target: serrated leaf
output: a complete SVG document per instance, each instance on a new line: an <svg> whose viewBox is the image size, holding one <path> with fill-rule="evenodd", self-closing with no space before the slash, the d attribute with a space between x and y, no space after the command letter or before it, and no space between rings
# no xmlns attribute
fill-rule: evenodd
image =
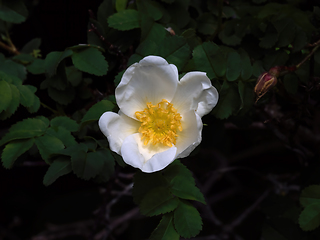
<svg viewBox="0 0 320 240"><path fill-rule="evenodd" d="M183 199L193 200L198 201L204 204L206 204L203 194L200 191L195 185L195 181L193 177L191 172L180 162L176 160L168 166L163 172L163 176L170 181L170 191L176 196Z"/></svg>
<svg viewBox="0 0 320 240"><path fill-rule="evenodd" d="M73 87L75 87L79 85L81 83L82 79L82 72L81 72L73 66L71 66L66 68L66 73L68 81L70 82Z"/></svg>
<svg viewBox="0 0 320 240"><path fill-rule="evenodd" d="M231 116L235 111L239 109L240 105L239 107L240 97L238 91L236 90L234 86L226 81L224 81L221 89L219 93L219 99L218 103L212 112L217 118L221 119L225 119Z"/></svg>
<svg viewBox="0 0 320 240"><path fill-rule="evenodd" d="M22 53L26 53L28 54L33 53L33 50L39 49L41 44L41 39L39 38L35 38L31 40L22 47L21 51Z"/></svg>
<svg viewBox="0 0 320 240"><path fill-rule="evenodd" d="M99 174L95 177L95 180L99 182L107 182L113 174L114 173L115 159L110 150L108 149L99 149L98 151L103 157L103 166L100 170Z"/></svg>
<svg viewBox="0 0 320 240"><path fill-rule="evenodd" d="M53 161L53 162L49 167L44 177L43 182L44 185L47 186L53 183L58 178L71 172L72 171L70 159L67 157L61 156Z"/></svg>
<svg viewBox="0 0 320 240"><path fill-rule="evenodd" d="M174 225L179 235L185 238L188 238L196 236L201 231L202 227L202 220L199 213L196 208L195 208L189 203L185 201L180 201L178 206L174 212Z"/></svg>
<svg viewBox="0 0 320 240"><path fill-rule="evenodd" d="M38 111L40 107L40 99L36 96L34 96L34 100L32 105L31 107L27 107L27 109L30 113L34 113Z"/></svg>
<svg viewBox="0 0 320 240"><path fill-rule="evenodd" d="M48 93L51 98L57 102L63 105L67 105L72 102L75 96L75 90L72 86L68 86L65 90L58 90L52 87L49 87L48 89Z"/></svg>
<svg viewBox="0 0 320 240"><path fill-rule="evenodd" d="M183 37L174 36L170 36L170 37L165 38L160 46L159 51L159 55L165 58L168 62L173 64L177 66L177 68L181 70L185 64L186 64L189 59L190 53L190 49L186 41Z"/></svg>
<svg viewBox="0 0 320 240"><path fill-rule="evenodd" d="M141 27L140 26L139 23L139 15L138 11L131 9L126 9L126 10L116 13L112 15L108 18L108 23L110 27L123 31Z"/></svg>
<svg viewBox="0 0 320 240"><path fill-rule="evenodd" d="M229 52L227 60L227 66L226 77L228 81L234 81L238 79L241 73L241 60L240 56L237 52L233 51L231 52Z"/></svg>
<svg viewBox="0 0 320 240"><path fill-rule="evenodd" d="M156 21L162 18L163 14L161 10L158 8L160 8L158 3L154 1L146 0L138 0L137 3L138 11L142 13L146 14L150 17L153 18L154 21Z"/></svg>
<svg viewBox="0 0 320 240"><path fill-rule="evenodd" d="M28 107L32 107L34 102L34 98L35 96L33 92L25 85L17 85L17 87L20 93L20 102L23 106Z"/></svg>
<svg viewBox="0 0 320 240"><path fill-rule="evenodd" d="M155 22L149 17L142 17L141 26L141 42L145 41L146 40L156 43L162 42L166 35L166 31L164 27L164 26Z"/></svg>
<svg viewBox="0 0 320 240"><path fill-rule="evenodd" d="M150 191L155 188L162 187L167 187L170 185L169 184L161 174L160 172L152 173L153 174L144 173L140 171L137 171L134 176L133 197L133 199L136 204L140 204L140 203L146 194Z"/></svg>
<svg viewBox="0 0 320 240"><path fill-rule="evenodd" d="M46 134L53 136L57 138L67 147L69 147L77 144L74 137L71 135L70 131L67 130L63 127L55 126L57 127L51 127L47 129Z"/></svg>
<svg viewBox="0 0 320 240"><path fill-rule="evenodd" d="M305 207L311 204L318 203L320 203L320 185L311 185L302 190L300 197L300 201L301 205Z"/></svg>
<svg viewBox="0 0 320 240"><path fill-rule="evenodd" d="M102 100L91 107L84 116L81 122L82 123L88 122L91 121L95 121L99 119L104 112L110 111L113 109L114 105L108 100Z"/></svg>
<svg viewBox="0 0 320 240"><path fill-rule="evenodd" d="M36 75L37 74L41 74L45 73L45 60L41 59L35 59L32 63L26 66L27 70L31 73Z"/></svg>
<svg viewBox="0 0 320 240"><path fill-rule="evenodd" d="M9 83L3 80L0 80L0 112L7 109L9 106L12 100L12 91L10 86Z"/></svg>
<svg viewBox="0 0 320 240"><path fill-rule="evenodd" d="M313 203L308 205L307 205L303 211L302 211L300 216L299 219L299 224L303 231L310 231L316 229L320 224L320 203Z"/></svg>
<svg viewBox="0 0 320 240"><path fill-rule="evenodd" d="M17 158L28 150L33 146L34 140L33 138L30 139L13 141L7 144L4 149L1 157L3 166L8 169L12 167Z"/></svg>
<svg viewBox="0 0 320 240"><path fill-rule="evenodd" d="M86 152L82 150L73 154L71 158L73 172L79 177L83 179L88 180L98 175L102 168L104 164L104 155L99 151L86 153Z"/></svg>
<svg viewBox="0 0 320 240"><path fill-rule="evenodd" d="M59 116L54 118L53 118L50 123L50 125L54 127L62 127L66 129L67 130L72 131L70 132L78 131L79 127L79 124L78 126L77 122L70 118L65 116Z"/></svg>
<svg viewBox="0 0 320 240"><path fill-rule="evenodd" d="M41 119L37 119L33 118L33 119L29 118L15 124L11 126L8 133L1 139L0 145L2 145L5 143L13 140L30 138L38 136L41 136L45 131L47 127L47 125Z"/></svg>
<svg viewBox="0 0 320 240"><path fill-rule="evenodd" d="M171 194L169 189L165 187L157 187L152 189L143 197L143 198L140 204L139 203L140 210L143 215L149 216L153 216L173 211L178 206L179 200Z"/></svg>
<svg viewBox="0 0 320 240"><path fill-rule="evenodd" d="M196 69L202 71L206 72L207 74L210 79L218 77L221 77L225 75L227 66L227 60L226 53L222 51L219 47L219 46L212 42L206 42L196 47L193 52L193 58Z"/></svg>
<svg viewBox="0 0 320 240"><path fill-rule="evenodd" d="M255 98L254 92L252 87L250 87L248 83L245 83L241 81L239 81L238 85L240 98L241 100L241 104L239 110L242 110L242 108L244 112L246 112L253 106L254 102L254 96Z"/></svg>
<svg viewBox="0 0 320 240"><path fill-rule="evenodd" d="M61 150L64 149L64 145L62 141L56 137L53 136L46 133L45 135L35 138L35 142L39 150L39 152L42 158L47 162L48 162L50 154L57 153Z"/></svg>
<svg viewBox="0 0 320 240"><path fill-rule="evenodd" d="M0 119L4 120L5 119L11 116L17 109L20 103L20 95L19 91L15 85L11 84L10 85L12 96L12 98L10 103L6 110L0 113Z"/></svg>
<svg viewBox="0 0 320 240"><path fill-rule="evenodd" d="M172 213L168 213L168 214L163 215L161 220L159 224L156 228L152 233L149 239L152 240L179 240L180 238L180 236L176 231L173 224L173 215Z"/></svg>
<svg viewBox="0 0 320 240"><path fill-rule="evenodd" d="M81 51L75 51L72 56L72 60L75 67L79 69L81 71L100 76L107 74L108 68L108 64L101 52L98 49L94 48L87 48Z"/></svg>
<svg viewBox="0 0 320 240"><path fill-rule="evenodd" d="M19 78L19 80L15 79L11 79L13 80L17 80L15 82L15 84L18 82L22 83L21 79L22 80L25 80L26 78L26 74L27 74L25 66L24 66L21 64L15 62L10 59L8 59L6 60L0 64L0 70L12 76L10 76L10 77L14 76Z"/></svg>
<svg viewBox="0 0 320 240"><path fill-rule="evenodd" d="M249 56L243 49L239 49L238 51L240 55L241 61L241 77L243 80L247 80L252 76L253 70Z"/></svg>
<svg viewBox="0 0 320 240"><path fill-rule="evenodd" d="M47 55L45 61L45 69L48 74L49 78L50 77L54 76L57 72L58 67L61 62L66 58L71 56L73 54L72 50L68 49L64 50L66 51L60 52L52 52Z"/></svg>
<svg viewBox="0 0 320 240"><path fill-rule="evenodd" d="M8 1L3 1L0 7L0 19L6 22L14 23L18 24L23 22L25 21L28 14L28 11L26 7L23 2L24 1L18 1L6 0Z"/></svg>

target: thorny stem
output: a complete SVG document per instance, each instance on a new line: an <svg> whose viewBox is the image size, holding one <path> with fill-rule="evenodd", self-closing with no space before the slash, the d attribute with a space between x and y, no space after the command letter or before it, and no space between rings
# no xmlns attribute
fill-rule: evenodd
<svg viewBox="0 0 320 240"><path fill-rule="evenodd" d="M319 43L320 45L320 40L316 43L315 43L316 45L312 50L300 63L296 65L296 68L298 68L308 60L315 52L319 47L320 46Z"/></svg>

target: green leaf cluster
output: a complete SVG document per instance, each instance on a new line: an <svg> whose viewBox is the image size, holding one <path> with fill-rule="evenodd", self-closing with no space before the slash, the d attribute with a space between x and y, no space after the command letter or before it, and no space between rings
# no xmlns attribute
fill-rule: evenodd
<svg viewBox="0 0 320 240"><path fill-rule="evenodd" d="M140 171L135 174L133 193L134 201L139 205L141 213L147 216L153 216L162 214L162 219L157 227L151 235L150 239L179 239L180 236L187 238L189 238L197 235L202 228L202 221L198 211L196 209L188 200L194 200L206 204L203 196L199 189L195 186L195 182L191 172L177 160L176 160L165 169L159 172L149 174L143 173Z"/></svg>

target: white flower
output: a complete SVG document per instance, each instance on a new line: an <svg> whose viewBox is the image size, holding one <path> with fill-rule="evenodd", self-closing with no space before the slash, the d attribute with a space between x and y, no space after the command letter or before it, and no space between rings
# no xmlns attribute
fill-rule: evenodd
<svg viewBox="0 0 320 240"><path fill-rule="evenodd" d="M111 112L106 112L99 118L99 126L104 135L108 138L110 149L120 155L126 163L147 173L161 170L178 158L182 158L188 156L201 141L201 133L203 125L201 117L211 111L218 101L218 92L212 85L209 79L204 72L188 72L179 82L178 75L178 71L175 65L169 63L163 58L156 56L149 56L144 58L138 63L131 65L124 73L120 83L115 91L116 100L120 110L118 114Z"/></svg>

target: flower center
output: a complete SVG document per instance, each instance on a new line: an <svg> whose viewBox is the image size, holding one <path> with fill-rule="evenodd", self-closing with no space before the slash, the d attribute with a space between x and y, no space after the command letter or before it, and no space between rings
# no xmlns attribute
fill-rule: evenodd
<svg viewBox="0 0 320 240"><path fill-rule="evenodd" d="M173 106L174 105L170 103L164 99L156 105L152 105L151 102L147 103L147 107L143 111L139 111L135 112L135 117L142 123L138 131L142 134L142 138L144 141L144 145L146 145L150 142L154 145L161 143L170 147L174 144L176 144L176 138L178 137L177 130L182 131L181 120L181 116Z"/></svg>

